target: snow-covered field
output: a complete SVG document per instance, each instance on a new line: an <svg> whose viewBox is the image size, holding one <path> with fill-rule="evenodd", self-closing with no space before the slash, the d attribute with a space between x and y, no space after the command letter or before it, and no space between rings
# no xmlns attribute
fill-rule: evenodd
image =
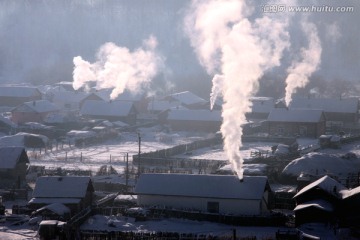
<svg viewBox="0 0 360 240"><path fill-rule="evenodd" d="M37 150L28 149L31 165L45 166L47 168L57 168L89 170L96 172L103 165L110 164L120 173L124 171L126 153L129 153L129 160L132 161L132 156L138 153L139 147L138 134L134 132L122 133L119 138L102 144L94 145L78 148L72 145L65 145L57 149L53 147L52 151L43 152L41 153ZM340 149L323 149L316 153L312 153L305 155L289 164L284 171L295 175L302 171L315 172L317 168L320 173L329 172L345 174L348 172L355 171L360 168L360 162L359 158L351 159L345 159L340 157L350 151L359 157L360 153L360 142L345 145ZM168 220L144 222L125 222L124 219L113 217L113 221L120 227L133 231L174 231L200 233L213 233L219 236L231 234L233 227L219 224L181 220L168 219ZM140 129L141 145L141 153L167 148L181 144L189 143L210 136L203 134L196 134L184 132L178 133L167 133L159 132L153 129ZM245 168L247 171L260 172L265 168L264 164L251 164L251 152L259 151L263 153L271 153L271 147L277 143L265 142L252 142L250 143L244 143L241 149L241 153L245 160ZM35 227L26 225L20 226L13 226L5 225L0 223L0 239L37 239ZM194 150L191 153L181 154L174 157L181 158L216 160L227 160L226 155L220 144L215 146ZM239 236L256 236L260 238L268 237L273 238L277 228L236 227ZM106 228L109 217L95 215L83 225L82 229L95 229L101 226ZM299 147L304 147L317 142L317 139L298 139Z"/></svg>

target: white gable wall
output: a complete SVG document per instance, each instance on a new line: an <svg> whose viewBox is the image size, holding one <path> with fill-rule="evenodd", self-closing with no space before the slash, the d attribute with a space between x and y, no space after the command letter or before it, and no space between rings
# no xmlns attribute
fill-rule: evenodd
<svg viewBox="0 0 360 240"><path fill-rule="evenodd" d="M262 199L234 199L212 198L201 197L181 196L174 196L156 195L144 194L138 195L137 200L139 205L142 206L152 207L154 206L163 207L167 207L182 210L197 210L203 212L208 212L208 202L219 202L219 214L246 215L260 215L268 212L269 210L267 206L268 202L268 191L265 191Z"/></svg>
<svg viewBox="0 0 360 240"><path fill-rule="evenodd" d="M255 200L241 199L228 199L206 198L202 198L179 196L150 195L138 195L137 199L140 206L145 206L150 207L154 206L163 207L168 207L176 209L185 210L197 210L203 212L208 212L207 206L208 202L219 202L219 214L245 215L260 215L265 212L267 212L267 208L262 200L254 199Z"/></svg>

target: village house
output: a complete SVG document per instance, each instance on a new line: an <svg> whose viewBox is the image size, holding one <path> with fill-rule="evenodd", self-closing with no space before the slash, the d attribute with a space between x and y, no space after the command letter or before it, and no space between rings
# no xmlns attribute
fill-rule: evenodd
<svg viewBox="0 0 360 240"><path fill-rule="evenodd" d="M146 96L145 94L139 93L134 93L127 91L125 91L114 98L111 98L111 95L112 89L104 89L100 90L96 90L94 93L98 96L103 100L107 102L114 101L127 102L132 103L137 113L146 113L149 100Z"/></svg>
<svg viewBox="0 0 360 240"><path fill-rule="evenodd" d="M199 109L210 109L209 101L207 101L200 97L189 91L183 91L185 92L174 93L164 97L164 100L171 102L175 102L184 107L188 109L196 110ZM213 108L217 110L219 109L217 108Z"/></svg>
<svg viewBox="0 0 360 240"><path fill-rule="evenodd" d="M0 188L13 188L20 189L26 185L26 173L29 163L29 159L25 150L23 147L2 147L0 150Z"/></svg>
<svg viewBox="0 0 360 240"><path fill-rule="evenodd" d="M132 102L124 101L108 101L86 100L80 110L80 114L84 117L95 119L105 119L109 121L120 121L124 122L128 124L135 124L136 120L136 115L137 113Z"/></svg>
<svg viewBox="0 0 360 240"><path fill-rule="evenodd" d="M326 119L326 127L331 130L335 131L344 128L350 128L355 126L358 124L359 116L359 102L358 98L342 98L338 99L322 98L294 98L291 102L289 106L290 109L315 109L323 111Z"/></svg>
<svg viewBox="0 0 360 240"><path fill-rule="evenodd" d="M269 212L268 196L271 191L267 178L262 176L245 176L241 182L236 176L228 175L199 175L177 174L142 174L139 179L135 188L135 192L137 195L138 205L151 207L155 206L183 210L189 210L200 211L204 213L226 214L235 215L254 215L258 216Z"/></svg>
<svg viewBox="0 0 360 240"><path fill-rule="evenodd" d="M0 132L4 133L5 134L10 134L17 128L17 124L16 124L13 122L8 118L1 115L0 116Z"/></svg>
<svg viewBox="0 0 360 240"><path fill-rule="evenodd" d="M94 188L90 177L82 176L45 176L37 178L32 198L28 203L29 208L34 209L38 209L47 205L55 203L60 203L68 207L71 211L72 215L90 206L93 202Z"/></svg>
<svg viewBox="0 0 360 240"><path fill-rule="evenodd" d="M8 86L4 85L6 86L0 86L0 105L3 106L14 107L19 105L25 102L36 101L41 99L42 95L40 91L35 87L25 86Z"/></svg>
<svg viewBox="0 0 360 240"><path fill-rule="evenodd" d="M337 218L339 214L338 209L341 204L342 196L343 192L348 190L342 184L332 178L328 176L324 176L308 185L300 190L294 197L296 202L296 206L294 210L295 214L295 222L297 226L307 223L314 222L318 222L330 224Z"/></svg>
<svg viewBox="0 0 360 240"><path fill-rule="evenodd" d="M89 93L76 91L52 91L47 93L46 98L53 103L59 108L63 110L64 111L74 111L78 112L83 104L86 100L102 100L100 97L93 93Z"/></svg>
<svg viewBox="0 0 360 240"><path fill-rule="evenodd" d="M270 113L266 121L263 126L267 131L270 135L287 136L294 136L311 137L316 138L325 133L325 117L322 110L298 109L274 108Z"/></svg>
<svg viewBox="0 0 360 240"><path fill-rule="evenodd" d="M251 99L250 97L251 105L251 111L247 113L246 114L246 118L249 120L253 121L266 120L271 111L275 108L275 101L273 98L267 97L252 97Z"/></svg>
<svg viewBox="0 0 360 240"><path fill-rule="evenodd" d="M172 130L179 131L190 131L211 132L216 132L220 130L222 120L220 111L200 110L175 109L170 109L172 110L167 111L160 115L160 122L168 124Z"/></svg>
<svg viewBox="0 0 360 240"><path fill-rule="evenodd" d="M47 100L38 100L36 101L26 102L12 109L11 114L11 120L15 123L19 124L27 122L37 122L42 123L46 119L48 115L53 114L59 112L60 109L57 107L52 103Z"/></svg>

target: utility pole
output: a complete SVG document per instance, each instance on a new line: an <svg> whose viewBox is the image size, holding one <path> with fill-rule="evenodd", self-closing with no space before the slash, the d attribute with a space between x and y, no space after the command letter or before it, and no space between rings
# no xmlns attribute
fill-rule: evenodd
<svg viewBox="0 0 360 240"><path fill-rule="evenodd" d="M129 173L128 157L128 153L126 153L126 177L125 175L126 179L126 190L128 193L128 187Z"/></svg>
<svg viewBox="0 0 360 240"><path fill-rule="evenodd" d="M141 148L141 137L139 132L137 133L138 135L138 174L137 172L138 178L139 178L141 171L140 173L140 169L141 165L140 162L141 158L140 160Z"/></svg>

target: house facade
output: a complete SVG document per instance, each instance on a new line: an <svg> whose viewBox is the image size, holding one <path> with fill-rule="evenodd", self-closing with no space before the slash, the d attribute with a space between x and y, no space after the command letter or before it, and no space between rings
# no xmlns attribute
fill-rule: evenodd
<svg viewBox="0 0 360 240"><path fill-rule="evenodd" d="M289 108L294 109L317 109L323 111L326 119L326 125L328 129L338 129L352 127L358 124L359 118L359 98L341 98L337 99L323 98L294 98L290 104Z"/></svg>
<svg viewBox="0 0 360 240"><path fill-rule="evenodd" d="M51 101L45 100L36 100L38 101L26 102L16 107L11 111L11 120L15 123L19 124L27 122L36 122L43 123L46 118L49 114L57 113L60 109L50 102Z"/></svg>
<svg viewBox="0 0 360 240"><path fill-rule="evenodd" d="M142 174L139 179L134 191L137 194L138 204L142 206L152 206L167 207L182 210L192 210L206 213L240 215L261 215L268 212L268 195L271 190L266 177L255 177L245 176L242 182L236 176L224 175L198 175L176 174Z"/></svg>
<svg viewBox="0 0 360 240"><path fill-rule="evenodd" d="M296 109L278 108L274 108L270 113L265 123L264 122L264 127L270 135L287 136L296 136L311 137L316 138L325 133L326 130L325 117L321 110Z"/></svg>
<svg viewBox="0 0 360 240"><path fill-rule="evenodd" d="M60 203L66 206L70 209L72 214L74 214L90 206L93 202L93 198L94 188L90 177L82 176L45 176L37 178L32 198L28 203L29 207L33 209L38 209L47 205L55 203Z"/></svg>
<svg viewBox="0 0 360 240"><path fill-rule="evenodd" d="M128 124L134 124L136 121L136 115L137 113L132 102L122 101L108 101L86 100L80 110L80 114L85 117L95 119L105 119L111 121L121 121Z"/></svg>
<svg viewBox="0 0 360 240"><path fill-rule="evenodd" d="M341 213L340 209L343 204L343 198L344 194L349 190L340 183L334 179L328 176L325 176L309 184L300 190L294 197L296 202L296 206L294 210L295 214L295 223L297 227L303 224L308 223L318 222L326 224L333 224L336 219L340 220Z"/></svg>
<svg viewBox="0 0 360 240"><path fill-rule="evenodd" d="M19 189L25 186L26 182L26 173L29 163L29 159L25 150L23 147L2 147L0 150L0 186L3 188L17 188Z"/></svg>
<svg viewBox="0 0 360 240"><path fill-rule="evenodd" d="M175 109L174 109L170 109L172 110L166 111L166 116L164 116L165 120L161 120L170 126L172 130L179 131L192 131L211 132L215 132L219 131L222 122L221 113L220 111L200 110Z"/></svg>

